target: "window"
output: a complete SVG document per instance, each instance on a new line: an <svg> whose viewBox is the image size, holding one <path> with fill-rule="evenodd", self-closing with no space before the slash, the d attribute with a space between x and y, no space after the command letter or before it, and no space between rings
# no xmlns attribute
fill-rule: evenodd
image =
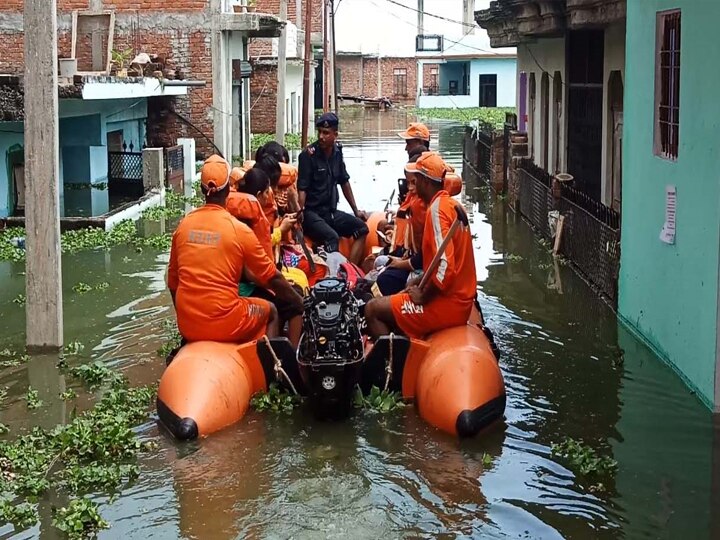
<svg viewBox="0 0 720 540"><path fill-rule="evenodd" d="M497 75L495 74L479 75L479 87L480 91L479 104L480 107L497 107Z"/></svg>
<svg viewBox="0 0 720 540"><path fill-rule="evenodd" d="M655 122L655 154L670 160L676 160L678 156L679 142L680 98L681 14L679 10L658 13L656 32L657 39L656 52Z"/></svg>
<svg viewBox="0 0 720 540"><path fill-rule="evenodd" d="M439 35L416 35L416 52L443 52L443 36Z"/></svg>
<svg viewBox="0 0 720 540"><path fill-rule="evenodd" d="M407 96L407 70L404 68L396 68L393 70L394 80L394 96Z"/></svg>

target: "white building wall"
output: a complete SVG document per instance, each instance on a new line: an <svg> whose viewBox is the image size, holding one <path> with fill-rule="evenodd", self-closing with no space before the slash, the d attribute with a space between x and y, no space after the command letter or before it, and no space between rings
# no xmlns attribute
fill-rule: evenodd
<svg viewBox="0 0 720 540"><path fill-rule="evenodd" d="M513 58L493 59L491 58L473 59L471 63L470 85L470 89L473 102L473 107L479 107L480 95L479 79L480 75L493 74L497 75L497 107L516 107L516 86L517 60Z"/></svg>
<svg viewBox="0 0 720 540"><path fill-rule="evenodd" d="M286 124L288 133L301 133L303 85L303 68L302 64L288 63L286 73L286 103L287 107L286 114Z"/></svg>
<svg viewBox="0 0 720 540"><path fill-rule="evenodd" d="M612 189L612 158L613 122L611 115L609 93L609 82L612 71L620 71L622 75L623 85L625 80L625 35L626 29L624 23L609 26L605 32L604 54L603 123L603 136L601 186L602 202L608 206L612 206Z"/></svg>
<svg viewBox="0 0 720 540"><path fill-rule="evenodd" d="M521 44L517 50L517 73L519 82L519 74L523 72L527 73L527 100L526 107L528 131L529 151L535 163L539 164L543 162L539 153L543 151L542 140L548 135L541 133L542 76L544 70L550 75L549 88L550 111L548 127L550 138L548 145L548 154L546 162L553 173L556 168L561 172L566 171L567 161L566 141L567 127L567 100L568 96L564 37L563 38L544 39L532 44ZM560 73L562 80L561 90L562 94L562 111L560 117L559 140L556 144L554 135L557 127L557 116L555 112L555 90L554 79L556 71ZM535 76L535 92L534 109L531 99L531 73ZM555 164L556 146L559 146L559 164ZM516 105L519 114L520 105L519 100ZM519 91L517 97L518 101L520 97Z"/></svg>
<svg viewBox="0 0 720 540"><path fill-rule="evenodd" d="M516 107L516 84L517 62L515 58L481 58L470 60L469 87L470 95L439 96L419 95L418 102L418 108L470 108L479 107L480 98L479 79L480 75L489 74L497 74L497 107ZM418 64L435 64L443 62L433 59L421 59ZM440 88L447 88L447 81L439 80ZM423 79L418 74L418 92ZM448 57L448 61L452 61L452 57Z"/></svg>

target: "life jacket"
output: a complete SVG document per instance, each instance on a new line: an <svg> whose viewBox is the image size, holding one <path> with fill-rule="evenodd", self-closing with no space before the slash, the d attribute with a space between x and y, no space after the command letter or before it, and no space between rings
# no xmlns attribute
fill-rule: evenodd
<svg viewBox="0 0 720 540"><path fill-rule="evenodd" d="M298 176L298 171L295 166L284 163L280 163L281 169L281 175L277 187L273 190L278 211L283 214L288 212L288 192L293 189L296 189L296 185Z"/></svg>
<svg viewBox="0 0 720 540"><path fill-rule="evenodd" d="M337 273L337 277L346 281L350 290L353 290L359 281L365 278L364 272L355 264L348 261L340 264Z"/></svg>
<svg viewBox="0 0 720 540"><path fill-rule="evenodd" d="M227 211L237 219L247 224L253 231L270 258L274 261L274 255L272 247L271 225L267 220L263 212L262 206L255 196L241 192L231 191L227 198L226 207Z"/></svg>
<svg viewBox="0 0 720 540"><path fill-rule="evenodd" d="M460 194L462 190L462 178L457 174L453 170L446 173L444 181L443 187L451 196L455 196Z"/></svg>
<svg viewBox="0 0 720 540"><path fill-rule="evenodd" d="M391 251L393 251L397 248L411 249L409 233L409 214L410 208L414 200L418 196L414 193L408 193L403 202L398 209L395 218L395 229L393 235L393 242Z"/></svg>
<svg viewBox="0 0 720 540"><path fill-rule="evenodd" d="M269 194L266 201L262 207L262 210L269 224L275 224L278 217L278 212L273 190L269 189Z"/></svg>

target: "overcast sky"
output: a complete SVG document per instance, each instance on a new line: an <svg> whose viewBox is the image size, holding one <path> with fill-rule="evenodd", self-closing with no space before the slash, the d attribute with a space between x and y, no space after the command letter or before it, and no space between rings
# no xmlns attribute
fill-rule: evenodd
<svg viewBox="0 0 720 540"><path fill-rule="evenodd" d="M417 29L417 0L392 0L413 9L399 6L388 0L339 0L336 22L336 36L338 51L348 51L368 53L377 53L379 46L382 56L415 56L415 39ZM424 17L425 34L440 34L458 41L463 34L464 27L460 24L437 19L427 14L439 15L457 21L462 21L462 10L463 0L424 0L425 19ZM475 0L475 10L485 9L491 0ZM476 33L486 33L477 27Z"/></svg>

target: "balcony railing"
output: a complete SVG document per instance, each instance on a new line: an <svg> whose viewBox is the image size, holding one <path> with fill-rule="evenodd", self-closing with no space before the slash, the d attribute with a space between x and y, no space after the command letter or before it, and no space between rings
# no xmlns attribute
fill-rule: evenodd
<svg viewBox="0 0 720 540"><path fill-rule="evenodd" d="M443 88L436 86L428 86L422 88L421 95L432 96L470 96L470 89L457 89Z"/></svg>

